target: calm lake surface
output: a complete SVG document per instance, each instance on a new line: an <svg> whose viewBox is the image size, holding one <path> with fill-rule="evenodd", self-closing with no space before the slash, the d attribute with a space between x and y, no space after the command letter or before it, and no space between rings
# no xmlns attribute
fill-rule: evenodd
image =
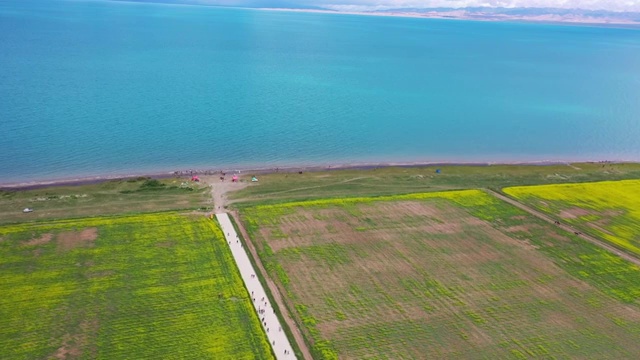
<svg viewBox="0 0 640 360"><path fill-rule="evenodd" d="M382 162L591 160L640 160L640 29L479 22L265 11L208 7L87 1L0 0L0 182L28 181L115 173L120 174L179 170Z"/></svg>

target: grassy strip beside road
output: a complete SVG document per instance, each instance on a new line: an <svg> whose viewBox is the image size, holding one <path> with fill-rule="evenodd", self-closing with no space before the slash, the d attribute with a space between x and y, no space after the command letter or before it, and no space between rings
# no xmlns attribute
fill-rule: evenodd
<svg viewBox="0 0 640 360"><path fill-rule="evenodd" d="M451 165L416 167L384 167L368 169L354 169L306 172L302 174L281 172L259 175L259 182L229 195L230 200L238 206L240 202L255 204L279 203L289 201L360 196L377 196L459 189L488 188L496 190L503 187L529 185L628 179L640 179L640 164L633 163L613 164L587 163L578 163L569 165L502 165L480 166ZM436 169L440 169L440 173L436 173Z"/></svg>
<svg viewBox="0 0 640 360"><path fill-rule="evenodd" d="M130 213L139 213L183 209L194 209L212 207L208 186L192 182L182 178L172 178L157 180L146 178L137 178L125 180L112 180L93 184L66 186L55 186L26 190L16 190L10 189L0 190L0 224L70 218L78 218L94 216ZM24 208L33 208L34 212L26 214L21 213Z"/></svg>

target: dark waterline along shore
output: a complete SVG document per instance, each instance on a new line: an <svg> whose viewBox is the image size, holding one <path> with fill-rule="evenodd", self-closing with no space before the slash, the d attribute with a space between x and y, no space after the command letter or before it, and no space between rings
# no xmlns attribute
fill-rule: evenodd
<svg viewBox="0 0 640 360"><path fill-rule="evenodd" d="M476 166L480 167L495 166L540 166L563 165L571 166L582 163L595 164L595 163L610 164L639 163L634 161L582 161L578 162L564 161L544 161L491 162L399 162L365 163L326 165L316 165L298 166L292 165L280 167L265 167L261 168L249 167L176 170L171 172L145 172L126 174L105 174L93 176L49 179L18 182L0 182L0 190L30 190L55 186L68 186L87 185L116 180L127 180L145 177L160 179L176 177L187 177L195 175L216 175L221 174L256 175L283 172L281 173L315 172L337 170L368 170L378 168L401 167L410 168L448 166Z"/></svg>

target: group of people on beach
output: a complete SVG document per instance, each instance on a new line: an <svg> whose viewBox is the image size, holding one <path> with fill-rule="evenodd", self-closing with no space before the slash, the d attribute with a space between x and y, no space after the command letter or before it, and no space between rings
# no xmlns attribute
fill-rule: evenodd
<svg viewBox="0 0 640 360"><path fill-rule="evenodd" d="M173 172L173 175L178 176L183 176L190 175L188 176L199 175L212 175L219 174L221 175L220 179L223 180L223 177L226 176L226 171L222 170L211 170L191 169L189 170L177 170ZM278 173L283 169L277 168L265 169L256 169L257 172L269 172ZM288 168L283 170L286 171L301 174L304 172L299 169L306 169L304 168ZM242 172L241 170L230 170L233 172L238 174ZM328 166L324 168L327 170L331 170L333 166Z"/></svg>

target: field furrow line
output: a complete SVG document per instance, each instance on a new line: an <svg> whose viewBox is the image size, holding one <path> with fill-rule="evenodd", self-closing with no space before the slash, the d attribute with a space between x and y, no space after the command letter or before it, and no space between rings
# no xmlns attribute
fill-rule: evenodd
<svg viewBox="0 0 640 360"><path fill-rule="evenodd" d="M591 236L583 233L577 229L565 223L557 223L557 220L516 200L492 190L484 188L486 189L483 189L486 193L510 204L542 220L555 225L564 230L572 233L584 240L585 240L606 250L618 256L623 259L640 266L640 259L637 258L617 248Z"/></svg>

